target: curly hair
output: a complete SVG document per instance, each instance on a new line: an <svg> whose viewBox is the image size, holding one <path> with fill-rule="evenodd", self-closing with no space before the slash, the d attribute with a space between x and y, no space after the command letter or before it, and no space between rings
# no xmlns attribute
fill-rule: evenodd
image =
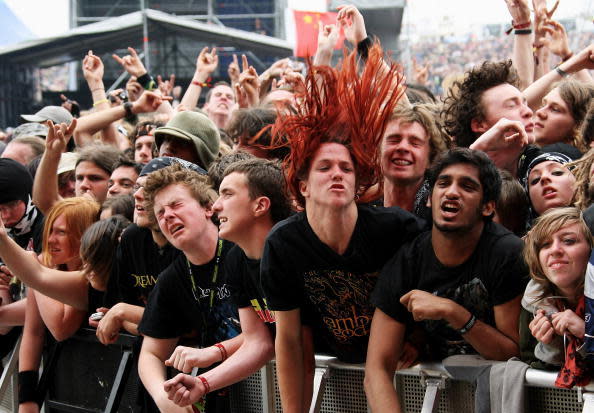
<svg viewBox="0 0 594 413"><path fill-rule="evenodd" d="M513 67L511 60L499 62L486 61L480 66L474 68L467 72L463 80L454 82L453 87L455 92L446 98L444 103L443 116L447 132L454 138L457 145L463 147L469 147L476 139L476 135L471 128L471 121L475 119L480 121L485 119L485 113L481 102L483 93L487 90L502 84L507 83L517 87L520 82L516 71Z"/></svg>
<svg viewBox="0 0 594 413"><path fill-rule="evenodd" d="M574 197L571 203L581 210L588 208L594 201L594 191L590 189L590 185L591 179L590 172L592 165L594 162L594 149L591 149L579 159L566 165L573 173L576 179Z"/></svg>
<svg viewBox="0 0 594 413"><path fill-rule="evenodd" d="M156 195L162 190L171 185L177 184L182 185L187 188L194 199L204 208L210 207L215 201L217 194L208 183L208 177L188 169L177 163L172 164L172 165L151 173L148 176L144 186L145 198L145 209L147 210L150 222L155 225L158 224L154 212L154 204Z"/></svg>
<svg viewBox="0 0 594 413"><path fill-rule="evenodd" d="M305 200L299 189L299 182L307 178L311 161L321 144L333 142L342 144L348 149L353 160L358 186L357 194L362 194L369 188L378 182L381 175L378 149L389 118L403 92L403 80L395 65L385 66L382 48L376 43L370 48L367 62L360 74L356 50L345 56L342 66L338 69L327 66L310 66L302 89L306 92L298 93L297 97L301 102L295 113L284 116L278 116L272 130L272 148L289 147L291 151L284 161L288 189L300 207L305 207Z"/></svg>
<svg viewBox="0 0 594 413"><path fill-rule="evenodd" d="M594 247L594 242L589 229L585 222L579 209L572 207L552 208L542 215L536 220L535 224L525 237L525 244L523 253L524 259L529 268L531 278L542 286L541 295L537 297L537 300L554 295L561 295L557 288L547 277L539 258L539 254L544 242L550 239L555 232L568 225L578 224L581 232L591 248Z"/></svg>

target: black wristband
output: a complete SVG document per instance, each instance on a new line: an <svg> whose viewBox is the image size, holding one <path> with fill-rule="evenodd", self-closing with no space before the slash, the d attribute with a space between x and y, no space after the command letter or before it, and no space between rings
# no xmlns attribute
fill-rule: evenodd
<svg viewBox="0 0 594 413"><path fill-rule="evenodd" d="M468 333L471 328L473 327L477 320L473 313L470 318L463 327L457 330L458 333L462 335Z"/></svg>
<svg viewBox="0 0 594 413"><path fill-rule="evenodd" d="M370 37L369 36L367 37L357 44L357 51L363 60L366 60L368 56L368 51L370 47L371 47L373 43Z"/></svg>
<svg viewBox="0 0 594 413"><path fill-rule="evenodd" d="M514 34L517 35L528 35L532 33L532 29L516 29L515 31L514 29Z"/></svg>
<svg viewBox="0 0 594 413"><path fill-rule="evenodd" d="M137 78L137 82L145 89L149 89L151 82L155 83L154 82L151 76L148 73L148 72Z"/></svg>
<svg viewBox="0 0 594 413"><path fill-rule="evenodd" d="M132 123L134 123L136 119L136 115L132 112L133 103L131 102L125 102L123 105L123 106L125 110L125 119Z"/></svg>
<svg viewBox="0 0 594 413"><path fill-rule="evenodd" d="M28 371L23 371L18 373L18 398L19 404L27 402L37 402L38 371L32 370Z"/></svg>

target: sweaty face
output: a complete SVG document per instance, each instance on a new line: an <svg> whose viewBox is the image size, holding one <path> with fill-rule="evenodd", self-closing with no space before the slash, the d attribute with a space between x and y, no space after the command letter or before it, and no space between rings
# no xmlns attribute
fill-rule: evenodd
<svg viewBox="0 0 594 413"><path fill-rule="evenodd" d="M235 172L226 176L221 183L219 191L219 197L213 206L213 210L218 216L220 224L219 227L219 234L221 238L234 242L240 241L248 228L253 223L254 219L253 209L257 201L250 199L248 186L245 174Z"/></svg>
<svg viewBox="0 0 594 413"><path fill-rule="evenodd" d="M194 163L199 164L197 152L193 142L189 140L167 136L160 145L159 150L159 156L175 157Z"/></svg>
<svg viewBox="0 0 594 413"><path fill-rule="evenodd" d="M541 146L562 142L570 141L573 136L573 131L575 123L568 106L561 97L556 87L544 97L542 107L536 111L535 133L536 143Z"/></svg>
<svg viewBox="0 0 594 413"><path fill-rule="evenodd" d="M212 209L205 209L200 204L192 195L187 187L181 184L172 184L158 191L154 199L154 212L161 231L166 238L174 247L183 251L188 251L204 233L206 227L212 223L211 218L213 214Z"/></svg>
<svg viewBox="0 0 594 413"><path fill-rule="evenodd" d="M431 207L434 226L441 232L460 233L467 233L473 229L482 222L484 216L488 216L493 212L494 206L493 201L483 205L483 188L479 176L479 171L475 166L467 164L456 164L445 168L440 172L432 191L431 198Z"/></svg>
<svg viewBox="0 0 594 413"><path fill-rule="evenodd" d="M485 119L480 122L475 132L483 133L494 125L500 119L505 118L509 120L520 121L524 126L526 133L531 136L533 133L534 125L532 121L533 111L526 105L526 100L518 89L510 84L505 83L491 88L485 91L481 97L481 104L483 108Z"/></svg>
<svg viewBox="0 0 594 413"><path fill-rule="evenodd" d="M312 160L307 179L300 182L300 191L306 201L306 208L315 207L323 207L342 208L351 205L354 201L356 190L356 179L354 165L350 154L348 150L344 145L337 143L323 143L318 149Z"/></svg>
<svg viewBox="0 0 594 413"><path fill-rule="evenodd" d="M12 228L21 220L24 215L26 211L26 206L24 202L20 200L16 200L1 204L0 205L0 214L6 228Z"/></svg>
<svg viewBox="0 0 594 413"><path fill-rule="evenodd" d="M536 214L541 215L551 208L566 206L570 205L575 189L575 178L571 172L563 165L553 161L547 161L536 165L531 171L528 178L529 197Z"/></svg>
<svg viewBox="0 0 594 413"><path fill-rule="evenodd" d="M381 151L381 160L382 170L385 178L392 181L396 184L406 185L421 182L423 179L425 171L429 165L430 148L429 139L425 130L422 125L416 122L410 123L403 123L398 118L388 123L382 142Z"/></svg>
<svg viewBox="0 0 594 413"><path fill-rule="evenodd" d="M138 177L138 173L136 172L135 168L127 166L122 166L115 169L112 173L108 182L108 193L107 197L112 197L117 195L130 194L134 191L134 183Z"/></svg>
<svg viewBox="0 0 594 413"><path fill-rule="evenodd" d="M108 188L109 175L106 171L99 167L95 163L88 161L81 161L76 167L75 171L76 179L75 190L76 196L89 196L97 201L101 203L106 199Z"/></svg>
<svg viewBox="0 0 594 413"><path fill-rule="evenodd" d="M70 235L67 223L64 215L61 215L56 218L51 227L48 242L49 253L52 259L52 263L55 265L59 265L66 264L72 261L79 259L79 242L75 242L77 245L72 246L70 242Z"/></svg>
<svg viewBox="0 0 594 413"><path fill-rule="evenodd" d="M579 285L584 282L585 273L591 249L584 235L577 224L571 224L563 227L554 233L540 245L539 260L544 273L549 280L558 287L561 292L569 296L574 296Z"/></svg>
<svg viewBox="0 0 594 413"><path fill-rule="evenodd" d="M147 164L153 157L152 146L154 142L154 137L150 135L139 136L135 141L134 146L134 158L135 162L143 164Z"/></svg>

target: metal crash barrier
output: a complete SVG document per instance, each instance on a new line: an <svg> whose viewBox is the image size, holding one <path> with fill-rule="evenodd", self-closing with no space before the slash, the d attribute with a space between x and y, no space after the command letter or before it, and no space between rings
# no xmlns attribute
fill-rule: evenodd
<svg viewBox="0 0 594 413"><path fill-rule="evenodd" d="M44 411L97 412L135 412L139 410L135 403L137 388L136 360L132 360L132 348L137 337L123 334L115 345L104 346L96 340L93 329L83 329L72 338L63 343L53 367L48 367L48 395ZM475 387L472 383L453 379L441 363L419 365L395 373L394 384L398 391L404 412L420 412L459 413L474 412L474 399ZM316 355L315 388L310 413L357 413L369 411L363 387L364 366L342 363L332 357ZM554 383L557 373L528 368L525 377L527 411L532 413L583 412L594 412L594 383L570 390L555 388ZM274 360L245 380L231 387L231 404L233 413L269 413L282 412ZM0 411L13 412L18 410L17 398L18 342L15 351L4 360L4 367L0 381Z"/></svg>

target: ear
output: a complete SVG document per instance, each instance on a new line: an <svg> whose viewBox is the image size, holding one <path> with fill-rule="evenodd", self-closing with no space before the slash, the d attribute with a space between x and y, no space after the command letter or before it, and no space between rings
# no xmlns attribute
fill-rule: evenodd
<svg viewBox="0 0 594 413"><path fill-rule="evenodd" d="M264 215L270 211L271 202L269 198L264 196L262 196L257 198L254 202L253 206L253 213L255 217L259 217Z"/></svg>
<svg viewBox="0 0 594 413"><path fill-rule="evenodd" d="M484 120L479 121L478 119L474 118L473 118L470 123L471 129L473 132L482 134L482 133L486 132L489 128Z"/></svg>
<svg viewBox="0 0 594 413"><path fill-rule="evenodd" d="M491 216L495 211L496 202L494 201L488 201L490 202L486 202L482 207L482 215L486 217Z"/></svg>
<svg viewBox="0 0 594 413"><path fill-rule="evenodd" d="M204 207L205 215L208 219L212 218L212 217L214 214L213 207L212 209L212 204L210 204Z"/></svg>
<svg viewBox="0 0 594 413"><path fill-rule="evenodd" d="M306 198L309 194L307 187L307 182L303 180L302 180L300 181L299 182L299 189L302 196Z"/></svg>

